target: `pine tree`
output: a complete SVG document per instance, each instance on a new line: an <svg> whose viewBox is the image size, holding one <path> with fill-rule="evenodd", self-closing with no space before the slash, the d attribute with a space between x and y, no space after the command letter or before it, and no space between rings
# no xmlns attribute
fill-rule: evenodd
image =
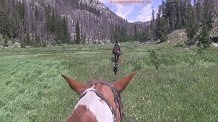
<svg viewBox="0 0 218 122"><path fill-rule="evenodd" d="M197 20L200 25L202 23L203 15L203 6L201 0L198 0L196 3L196 7L195 8L197 15Z"/></svg>
<svg viewBox="0 0 218 122"><path fill-rule="evenodd" d="M160 37L160 42L163 42L168 40L168 20L167 19L163 17L162 19L161 17L161 21L160 24L161 22L160 26L161 24L160 29L160 33L159 31Z"/></svg>
<svg viewBox="0 0 218 122"><path fill-rule="evenodd" d="M203 16L204 20L203 18L203 24L205 24L208 28L210 32L212 28L213 18L213 9L212 0L204 0L204 12Z"/></svg>
<svg viewBox="0 0 218 122"><path fill-rule="evenodd" d="M210 47L210 45L212 42L211 37L210 39L209 32L210 32L208 26L207 25L203 25L202 30L200 34L198 40L199 40L199 44L200 48L202 45L205 49L206 48Z"/></svg>
<svg viewBox="0 0 218 122"><path fill-rule="evenodd" d="M58 19L57 28L56 26L57 30L56 35L58 35L58 40L60 40L62 44L63 43L69 43L67 26L67 22L65 16L63 19L61 18Z"/></svg>
<svg viewBox="0 0 218 122"><path fill-rule="evenodd" d="M62 26L63 28L64 42L66 43L70 43L70 37L68 31L68 22L66 17L64 17Z"/></svg>
<svg viewBox="0 0 218 122"><path fill-rule="evenodd" d="M1 24L0 22L1 28L1 32L3 35L4 37L5 35L9 36L10 32L9 27L10 23L9 25L9 15L8 17L10 3L8 2L10 1L5 0L0 4L2 4L1 7L2 5L0 16L1 16L0 20Z"/></svg>
<svg viewBox="0 0 218 122"><path fill-rule="evenodd" d="M151 22L152 24L155 23L155 12L153 6L152 9L152 21Z"/></svg>
<svg viewBox="0 0 218 122"><path fill-rule="evenodd" d="M138 36L137 27L138 26L134 25L134 40L137 41L138 41Z"/></svg>
<svg viewBox="0 0 218 122"><path fill-rule="evenodd" d="M155 36L156 32L156 26L155 13L153 7L152 9L152 20L151 20L149 28L146 28L149 30L148 35L149 33L149 38L152 38L152 40L156 38L156 34ZM145 29L145 31L146 31L146 30Z"/></svg>
<svg viewBox="0 0 218 122"><path fill-rule="evenodd" d="M180 10L181 19L180 17L181 23L181 28L185 27L186 25L186 15L189 10L188 9L188 8L191 3L191 1L189 0L179 0Z"/></svg>
<svg viewBox="0 0 218 122"><path fill-rule="evenodd" d="M1 1L0 6L0 33L4 32L3 31L3 23L5 16L5 12L4 5L5 7L4 2L5 1Z"/></svg>
<svg viewBox="0 0 218 122"><path fill-rule="evenodd" d="M177 8L176 15L176 19L177 17L176 24L176 29L181 29L182 27L182 21L181 8L180 1L178 0L176 0L176 10Z"/></svg>
<svg viewBox="0 0 218 122"><path fill-rule="evenodd" d="M25 7L23 2L19 1L17 4L18 11L17 11L21 20L24 20L25 12Z"/></svg>
<svg viewBox="0 0 218 122"><path fill-rule="evenodd" d="M15 18L15 14L14 13L10 13L9 20L9 38L15 38L16 34L16 27L17 29L16 25L17 27L16 23L16 19L13 18Z"/></svg>
<svg viewBox="0 0 218 122"><path fill-rule="evenodd" d="M76 44L80 44L81 39L80 36L80 29L78 20L77 20L75 29L76 37Z"/></svg>
<svg viewBox="0 0 218 122"><path fill-rule="evenodd" d="M86 42L86 32L84 32L83 37L83 44L87 43Z"/></svg>
<svg viewBox="0 0 218 122"><path fill-rule="evenodd" d="M194 9L191 4L191 2L188 6L186 13L185 20L185 24L187 36L188 39L186 43L188 45L192 45L196 43L196 39L195 41L194 36L196 35L198 28L198 26L196 16Z"/></svg>
<svg viewBox="0 0 218 122"><path fill-rule="evenodd" d="M9 38L7 34L5 34L4 37L4 47L8 47L8 42Z"/></svg>
<svg viewBox="0 0 218 122"><path fill-rule="evenodd" d="M159 7L156 20L156 27L155 34L156 40L160 39L160 33L161 19L161 15L162 11L161 10L161 6L159 6Z"/></svg>
<svg viewBox="0 0 218 122"><path fill-rule="evenodd" d="M157 15L156 24L156 32L155 36L156 34L156 39L160 39L160 42L163 42L167 40L168 39L168 35L167 35L169 31L169 27L168 22L167 15L163 16L163 14L165 10L164 1L163 4L160 6L159 7Z"/></svg>
<svg viewBox="0 0 218 122"><path fill-rule="evenodd" d="M16 16L15 14L16 18L16 22L17 28L16 30L17 36L19 39L23 39L24 35L23 37L23 33L25 33L24 27L25 21L24 23L25 18L24 20L25 12L25 10L24 3L20 1L16 4Z"/></svg>
<svg viewBox="0 0 218 122"><path fill-rule="evenodd" d="M163 0L162 1L161 7L162 17L166 17L167 12L166 9L167 11L166 6L166 2Z"/></svg>
<svg viewBox="0 0 218 122"><path fill-rule="evenodd" d="M202 47L207 48L211 46L209 45L213 42L212 41L210 37L210 33L212 29L212 25L213 21L212 19L213 15L212 16L213 9L213 5L211 3L213 2L210 0L205 0L203 6L204 10L203 8L204 12L203 15L202 26L203 26L199 36L198 38L199 40L199 46L204 46Z"/></svg>
<svg viewBox="0 0 218 122"><path fill-rule="evenodd" d="M169 23L170 29L168 30L172 31L175 30L177 25L176 26L177 22L177 10L178 12L177 8L176 4L177 5L175 0L166 0L166 13L167 11L166 15L168 19L169 17Z"/></svg>
<svg viewBox="0 0 218 122"><path fill-rule="evenodd" d="M139 41L142 42L148 41L149 36L148 29L144 29L144 31L140 34Z"/></svg>

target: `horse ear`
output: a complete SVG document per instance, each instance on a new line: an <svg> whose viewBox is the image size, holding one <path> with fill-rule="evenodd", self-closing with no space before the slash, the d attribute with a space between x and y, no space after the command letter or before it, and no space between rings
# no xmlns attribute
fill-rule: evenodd
<svg viewBox="0 0 218 122"><path fill-rule="evenodd" d="M70 78L63 74L60 76L64 77L69 84L72 89L78 93L76 94L80 94L80 93L86 86L83 84L77 81Z"/></svg>
<svg viewBox="0 0 218 122"><path fill-rule="evenodd" d="M126 87L129 83L133 77L137 72L136 70L135 72L134 72L131 74L125 77L124 77L117 81L113 83L113 86L120 92L122 92Z"/></svg>

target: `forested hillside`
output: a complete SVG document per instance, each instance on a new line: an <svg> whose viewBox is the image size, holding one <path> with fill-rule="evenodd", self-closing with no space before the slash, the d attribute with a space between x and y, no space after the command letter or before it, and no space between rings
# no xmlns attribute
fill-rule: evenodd
<svg viewBox="0 0 218 122"><path fill-rule="evenodd" d="M217 18L217 1L215 0L194 0L192 4L190 0L166 0L166 2L163 1L161 6L160 4L157 14L157 18L152 20L150 27L152 32L152 37L156 40L160 39L160 43L161 42L167 41L168 37L168 34L176 30L185 28L186 32L187 40L185 43L188 45L193 45L197 44L198 46L207 47L212 43L212 39L211 38L215 36L214 31L217 31L217 27L212 25L215 21L216 16Z"/></svg>
<svg viewBox="0 0 218 122"><path fill-rule="evenodd" d="M8 40L15 42L20 42L22 47L29 46L42 46L66 43L76 44L87 43L103 43L114 42L115 40L124 41L131 41L136 39L137 35L141 35L147 24L145 23L129 23L125 20L119 17L97 0L33 0L1 0L0 9L0 31L2 38L0 42L5 46L9 45L8 44Z"/></svg>
<svg viewBox="0 0 218 122"><path fill-rule="evenodd" d="M54 10L54 8L49 5L43 7L31 1L28 4L28 1L24 0L19 1L15 0L1 0L0 9L0 32L5 40L3 42L4 46L7 46L7 41L10 40L14 43L15 41L19 41L20 42L22 47L24 47L28 45L35 46L42 46L46 44L46 39L48 39L52 38L52 40L56 40L56 41L60 40L62 42L55 42L58 43L65 43L69 42L70 38L68 31L67 18L64 16L60 16L60 14Z"/></svg>

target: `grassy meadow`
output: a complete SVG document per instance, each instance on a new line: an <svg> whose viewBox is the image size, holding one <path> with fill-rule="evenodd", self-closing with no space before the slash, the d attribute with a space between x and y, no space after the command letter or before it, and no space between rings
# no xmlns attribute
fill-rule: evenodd
<svg viewBox="0 0 218 122"><path fill-rule="evenodd" d="M136 122L158 122L156 121L169 122L175 121L180 122L203 122L207 121L214 122L218 121L218 55L218 48L212 48L204 50L200 50L194 47L188 48L181 46L155 45L153 44L143 46L136 43L121 43L123 53L120 58L120 63L118 69L118 78L125 76L138 69L138 73L121 95L124 108L127 118ZM65 80L61 76L62 73L84 83L89 80L96 79L100 80L103 79L110 82L115 81L112 68L113 64L111 61L113 44L109 45L69 45L40 48L30 48L22 49L18 48L10 49L0 48L0 122L63 122L71 113L78 99L78 95L72 91Z"/></svg>

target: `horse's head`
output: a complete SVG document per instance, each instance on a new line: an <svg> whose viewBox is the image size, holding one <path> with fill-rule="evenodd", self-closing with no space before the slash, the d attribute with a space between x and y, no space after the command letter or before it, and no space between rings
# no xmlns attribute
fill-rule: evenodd
<svg viewBox="0 0 218 122"><path fill-rule="evenodd" d="M120 94L126 87L136 73L137 72L133 72L133 73L127 76L122 78L119 80L115 82L111 83L104 81L97 81L99 80L91 81L87 82L89 83L83 84L81 83L66 76L67 75L62 75L67 81L73 90L74 90L80 95L80 99L75 107L75 108L72 114L67 120L67 121L78 122L121 122L123 110L122 109Z"/></svg>

